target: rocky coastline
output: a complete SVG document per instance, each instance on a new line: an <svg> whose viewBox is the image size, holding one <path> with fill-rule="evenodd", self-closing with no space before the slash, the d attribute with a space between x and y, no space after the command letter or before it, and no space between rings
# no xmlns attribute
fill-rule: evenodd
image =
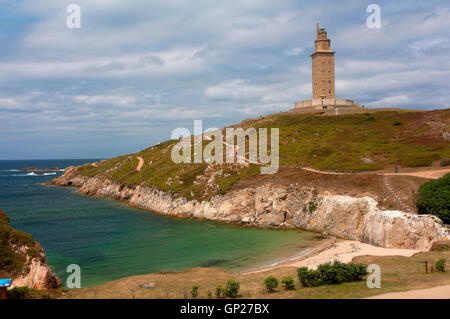
<svg viewBox="0 0 450 319"><path fill-rule="evenodd" d="M40 244L32 239L31 235L12 228L9 224L9 217L0 209L0 225L2 257L3 267L0 268L0 276L8 278L13 278L11 287L26 287L34 289L46 289L57 288L61 286L61 281L52 271L46 260L46 255Z"/></svg>
<svg viewBox="0 0 450 319"><path fill-rule="evenodd" d="M85 177L77 174L77 167L68 167L63 174L47 184L53 185L78 187L80 194L103 197L125 201L131 206L174 217L200 219L238 224L249 227L292 229L301 229L339 238L358 241L379 247L429 250L434 242L448 237L447 230L439 219L433 216L413 214L396 210L381 210L374 199L368 196L354 197L333 194L326 192L319 193L315 188L272 183L256 187L251 187L230 191L223 195L218 195L207 201L189 200L155 188L138 186L130 187L116 183L102 176Z"/></svg>

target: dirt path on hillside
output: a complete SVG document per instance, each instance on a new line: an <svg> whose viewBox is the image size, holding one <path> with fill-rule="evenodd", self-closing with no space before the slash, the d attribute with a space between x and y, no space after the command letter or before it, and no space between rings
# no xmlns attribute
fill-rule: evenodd
<svg viewBox="0 0 450 319"><path fill-rule="evenodd" d="M425 178L432 179L437 179L442 177L448 173L450 173L450 169L430 170L426 170L413 172L395 173L386 173L372 172L374 173L368 172L362 172L354 173L340 172L324 171L306 167L301 168L304 170L321 174L333 175L337 175L360 174L372 174L392 176L404 175L405 176L412 176Z"/></svg>
<svg viewBox="0 0 450 319"><path fill-rule="evenodd" d="M412 176L425 178L432 179L437 179L442 177L448 173L450 173L450 169L444 169L442 170L431 170L414 172L398 173L384 173L384 175L397 175Z"/></svg>
<svg viewBox="0 0 450 319"><path fill-rule="evenodd" d="M142 170L141 169L144 163L144 159L141 157L137 157L138 161L139 160L138 164L136 168L136 172L137 170L138 172Z"/></svg>
<svg viewBox="0 0 450 319"><path fill-rule="evenodd" d="M450 285L442 285L444 286L439 286L431 288L413 290L402 292L388 293L375 296L366 299L450 299Z"/></svg>
<svg viewBox="0 0 450 319"><path fill-rule="evenodd" d="M302 167L303 170L312 172L321 174L334 175L341 175L358 174L369 174L367 173L354 173L340 172L324 171L311 168L306 167Z"/></svg>

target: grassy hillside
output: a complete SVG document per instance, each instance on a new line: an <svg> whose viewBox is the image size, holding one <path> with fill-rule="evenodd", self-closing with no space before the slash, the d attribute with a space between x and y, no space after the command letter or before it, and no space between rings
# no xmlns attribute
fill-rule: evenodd
<svg viewBox="0 0 450 319"><path fill-rule="evenodd" d="M244 121L233 127L276 128L280 128L280 165L306 166L318 169L348 171L369 171L378 170L396 163L401 167L415 167L430 166L433 162L450 156L449 142L444 139L444 132L450 132L450 109L426 112L400 111L388 111L364 113L335 116L325 115L320 112L313 114L297 114L281 113ZM171 149L178 141L168 141L133 154L122 156L98 163L97 166L85 165L79 169L79 174L89 176L100 174L113 180L131 186L139 185L153 186L191 198L205 198L225 192L237 180L260 174L260 168L256 165L223 165L207 170L208 164L174 164L171 159ZM136 172L137 156L143 157L145 162L141 172Z"/></svg>

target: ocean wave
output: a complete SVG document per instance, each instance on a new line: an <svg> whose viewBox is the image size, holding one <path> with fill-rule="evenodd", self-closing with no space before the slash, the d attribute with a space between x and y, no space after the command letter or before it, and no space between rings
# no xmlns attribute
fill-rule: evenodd
<svg viewBox="0 0 450 319"><path fill-rule="evenodd" d="M33 171L40 172L63 172L66 170L63 168L61 169L56 169L54 170L44 169L43 170L37 169ZM0 171L9 172L27 172L27 170L19 169L3 169L5 170L0 170Z"/></svg>
<svg viewBox="0 0 450 319"><path fill-rule="evenodd" d="M49 173L37 174L35 172L31 172L26 174L12 175L13 176L19 177L30 176L41 176L56 175L56 172Z"/></svg>

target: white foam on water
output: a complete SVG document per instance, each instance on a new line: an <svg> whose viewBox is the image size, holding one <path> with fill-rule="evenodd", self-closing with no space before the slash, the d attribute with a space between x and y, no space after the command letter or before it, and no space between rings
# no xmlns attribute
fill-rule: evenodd
<svg viewBox="0 0 450 319"><path fill-rule="evenodd" d="M11 175L16 177L33 176L41 176L56 175L56 172L49 173L37 174L35 172L31 172L26 174Z"/></svg>

